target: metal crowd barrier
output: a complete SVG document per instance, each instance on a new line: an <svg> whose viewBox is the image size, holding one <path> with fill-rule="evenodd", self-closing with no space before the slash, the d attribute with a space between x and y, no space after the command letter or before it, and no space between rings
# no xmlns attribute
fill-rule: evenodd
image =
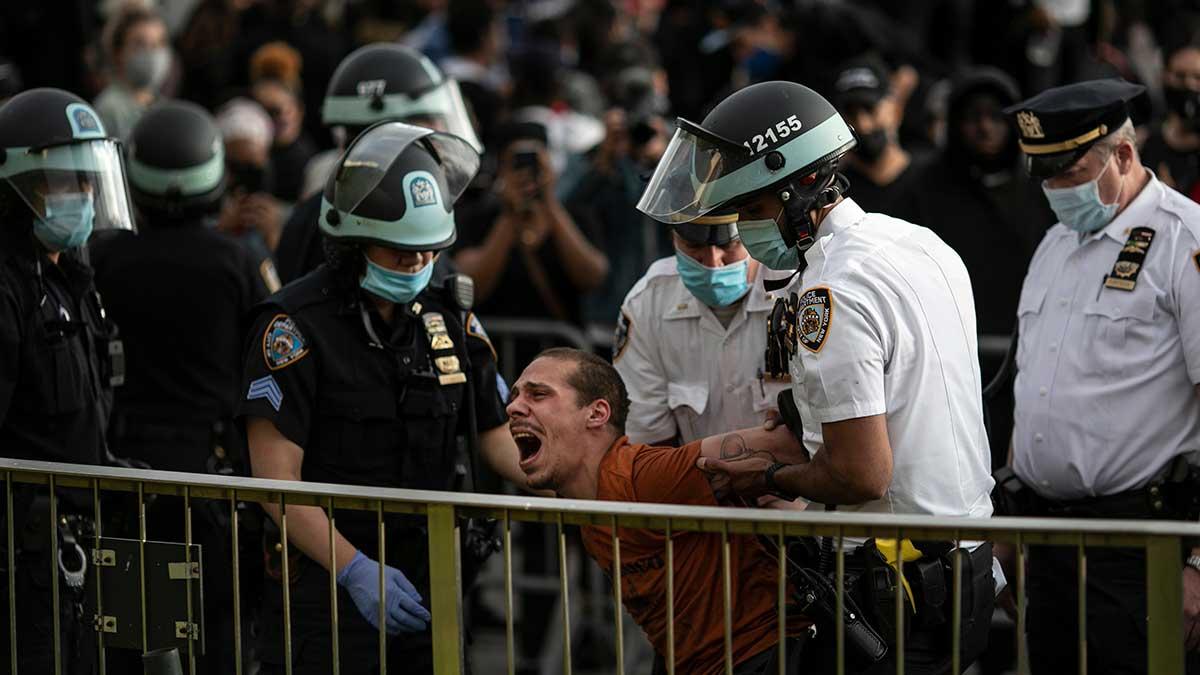
<svg viewBox="0 0 1200 675"><path fill-rule="evenodd" d="M988 540L1015 544L1018 552L1015 588L1019 604L1017 652L1022 673L1028 660L1023 647L1025 578L1023 544L1074 545L1080 561L1079 650L1086 655L1086 547L1117 546L1145 548L1147 560L1148 618L1148 671L1157 675L1183 675L1181 539L1200 537L1200 524L1184 522L999 518L974 519L844 513L817 513L587 501L375 488L0 459L0 468L7 490L8 582L14 591L12 487L23 483L48 487L52 514L57 513L56 489L80 488L92 491L95 521L99 524L102 492L135 493L143 543L145 539L145 501L148 494L183 497L186 541L191 544L191 507L195 500L221 500L234 506L239 500L278 505L282 513L279 525L283 540L283 579L288 579L287 508L313 505L327 510L333 535L333 509L363 510L375 514L383 552L384 513L424 515L428 523L434 668L437 675L459 675L464 664L458 524L462 517L485 516L500 522L504 559L507 673L515 671L511 525L519 520L556 526L563 604L563 673L572 673L566 546L567 525L598 525L612 528L614 552L613 600L619 603L621 584L619 527L647 528L666 531L665 555L667 574L668 672L674 673L674 613L673 544L669 534L689 530L721 536L725 626L724 649L725 673L732 674L730 535L739 534L765 535L781 543L788 536L826 536L835 538L837 571L843 570L845 537L893 537L899 543L903 538L955 541ZM952 621L954 672L961 672L959 660L962 591L959 556L955 556ZM904 633L903 567L896 587L897 673L903 674ZM233 589L237 674L241 675L240 590L235 581ZM284 583L285 672L292 671L288 586ZM330 574L331 630L337 636L336 582ZM844 636L840 619L837 625L838 674L844 672ZM381 616L379 638L381 673L386 673L386 637ZM240 568L235 518L231 561L235 579ZM9 638L15 646L17 609L13 599L8 610L11 621ZM617 637L615 673L624 674L622 643ZM841 616L845 588L839 573L837 615ZM781 636L786 625L786 605L779 603L778 615ZM615 635L621 636L622 612L614 611ZM784 599L786 579L782 571L778 578L779 597ZM54 516L46 534L57 548ZM331 644L335 665L341 659L336 636ZM56 630L54 659L57 673L60 646ZM103 664L105 633L100 631L99 652ZM54 606L58 607L58 581L53 584ZM17 671L16 650L12 650L12 668ZM386 593L381 565L380 594ZM189 648L188 672L195 672ZM143 570L142 602L147 601ZM1086 673L1086 662L1081 658L1080 673Z"/></svg>

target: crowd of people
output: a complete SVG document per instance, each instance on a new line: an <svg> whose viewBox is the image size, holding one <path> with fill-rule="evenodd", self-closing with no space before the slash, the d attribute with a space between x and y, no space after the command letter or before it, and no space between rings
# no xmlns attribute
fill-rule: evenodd
<svg viewBox="0 0 1200 675"><path fill-rule="evenodd" d="M1189 0L928 0L526 1L110 0L85 4L50 1L0 8L0 456L388 487L494 491L500 479L534 493L589 499L824 506L867 511L990 517L994 469L1009 514L1090 517L1196 517L1172 502L1142 513L1142 491L1190 482L1185 455L1200 448L1199 329L1192 314L1200 273L1200 6ZM389 517L387 545L376 542L374 523L338 513L336 538L322 508L290 508L291 564L283 565L276 507L253 524L255 663L265 673L285 671L282 583L291 584L293 672L331 672L329 577L341 587L343 673L369 669L381 615L397 640L387 658L394 668L429 669L428 562L419 521ZM985 542L915 542L902 562L864 541L851 565L940 566L962 556L964 650L979 657L1011 550ZM1076 573L1073 553L1030 549L1030 644L1045 673L1074 669L1072 597L1060 580ZM686 672L719 672L723 655L710 540L695 536L683 578L707 597L679 608L696 631L674 651ZM548 321L614 336L592 354L517 344L506 383L487 326L491 317ZM1098 553L1088 579L1088 612L1144 616L1145 590L1128 589L1144 582L1143 558ZM776 672L773 594L735 614L737 673ZM663 660L662 561L639 567L624 602ZM1092 669L1144 662L1144 624L1124 631L1088 620ZM911 672L947 672L946 628L918 596L908 666ZM232 670L230 597L211 591L204 600L213 635L205 673ZM18 546L18 599L49 605L44 548ZM806 646L816 615L788 627L787 672L821 672L824 642ZM19 625L21 673L45 668L53 631L49 616ZM1187 646L1200 645L1200 548L1184 567ZM762 543L745 536L735 541L746 593L769 586ZM151 536L182 538L182 503L163 497L147 516ZM194 536L219 557L228 553L227 512L200 517ZM469 583L489 555L492 534L464 527L464 573ZM539 646L549 606L532 598L521 632L527 657ZM72 668L94 666L94 636L67 620ZM32 488L15 495L17 523L43 523L45 502ZM584 549L611 575L610 532L586 528ZM662 536L630 532L623 560L654 559ZM541 538L524 539L526 572L544 573ZM1014 337L1009 353L979 353L980 336ZM229 573L205 572L210 591L231 584ZM81 611L67 593L63 617Z"/></svg>

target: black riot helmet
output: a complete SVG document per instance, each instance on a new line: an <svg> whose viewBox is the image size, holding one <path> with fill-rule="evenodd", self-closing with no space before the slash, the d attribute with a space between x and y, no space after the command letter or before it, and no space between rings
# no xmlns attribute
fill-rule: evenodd
<svg viewBox="0 0 1200 675"><path fill-rule="evenodd" d="M145 113L133 129L129 142L128 163L128 178L135 205L151 218L188 219L209 214L218 209L224 190L224 146L221 134L212 116L200 106L185 101L168 101L154 106Z"/></svg>
<svg viewBox="0 0 1200 675"><path fill-rule="evenodd" d="M815 229L809 212L831 204L848 188L848 182L837 170L838 159L857 144L851 129L828 101L811 89L793 82L773 81L752 85L735 92L718 104L699 125L679 118L676 132L636 208L665 224L687 223L715 210L737 206L767 191L776 192L784 205L784 223L779 224L786 245L803 250L812 245Z"/></svg>
<svg viewBox="0 0 1200 675"><path fill-rule="evenodd" d="M80 202L86 200L86 211L90 214L90 231L135 230L129 200L120 141L108 136L99 117L90 105L75 95L61 89L39 88L19 93L0 107L0 182L5 188L4 192L14 194L21 205L5 204L7 214L12 214L15 206L31 218L54 220L56 206L74 202L76 212Z"/></svg>
<svg viewBox="0 0 1200 675"><path fill-rule="evenodd" d="M473 128L457 83L447 78L433 62L417 51L392 43L375 43L357 49L342 60L329 82L322 108L322 121L326 126L346 128L351 138L358 131L381 121L399 121L457 135L467 141L479 152L482 148Z"/></svg>

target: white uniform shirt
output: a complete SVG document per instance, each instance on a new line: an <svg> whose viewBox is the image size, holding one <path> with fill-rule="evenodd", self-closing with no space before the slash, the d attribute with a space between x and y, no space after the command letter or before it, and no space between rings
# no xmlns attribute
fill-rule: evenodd
<svg viewBox="0 0 1200 675"><path fill-rule="evenodd" d="M866 213L849 198L833 208L821 224L815 245L807 251L798 319L800 339L791 365L795 400L805 425L805 444L813 454L823 450L820 424L884 414L893 455L892 481L882 499L843 509L851 511L985 517L992 515L990 454L982 416L981 379L978 361L975 311L969 276L959 256L928 229L880 214Z"/></svg>
<svg viewBox="0 0 1200 675"><path fill-rule="evenodd" d="M773 381L763 376L767 318L779 294L794 290L795 286L769 294L762 287L763 278L787 277L761 265L756 279L727 328L720 323L711 310L688 291L679 276L674 256L656 261L625 297L613 361L627 388L631 402L626 429L632 443L663 441L678 435L683 443L732 430L761 425L769 408L774 408L777 394L789 384L785 381Z"/></svg>
<svg viewBox="0 0 1200 675"><path fill-rule="evenodd" d="M1183 452L1200 450L1200 405L1193 390L1200 376L1200 206L1152 178L1139 195L1105 229L1084 238L1061 224L1051 229L1040 244L1026 276L1018 306L1019 338L1015 392L1014 471L1030 486L1047 498L1070 499L1112 494L1141 487L1161 475L1173 458ZM1155 232L1132 292L1104 286L1133 228L1151 227Z"/></svg>

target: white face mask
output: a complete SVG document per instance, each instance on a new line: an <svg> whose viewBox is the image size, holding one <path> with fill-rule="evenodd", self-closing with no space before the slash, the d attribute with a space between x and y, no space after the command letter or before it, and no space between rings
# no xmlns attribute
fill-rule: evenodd
<svg viewBox="0 0 1200 675"><path fill-rule="evenodd" d="M1105 204L1099 195L1098 181L1108 169L1110 161L1106 160L1105 167L1094 179L1076 186L1061 188L1049 188L1044 181L1042 187L1051 208L1062 223L1071 229L1082 234L1093 233L1103 228L1111 222L1116 214L1118 203Z"/></svg>

